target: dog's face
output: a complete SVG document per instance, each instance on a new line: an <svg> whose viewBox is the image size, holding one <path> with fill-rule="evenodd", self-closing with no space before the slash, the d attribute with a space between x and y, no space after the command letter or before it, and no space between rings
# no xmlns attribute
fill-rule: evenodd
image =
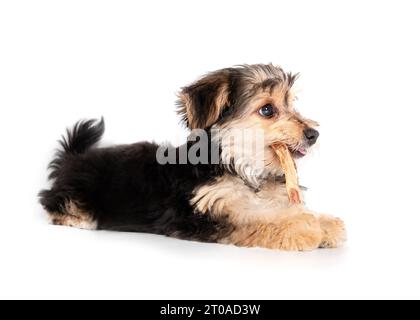
<svg viewBox="0 0 420 320"><path fill-rule="evenodd" d="M311 120L303 118L292 106L295 98L292 88L297 76L285 73L282 69L271 65L247 65L234 68L223 69L209 74L190 86L183 88L179 96L179 112L190 129L217 129L222 151L222 161L234 167L235 171L253 184L258 184L258 178L282 175L280 164L271 147L275 143L281 142L287 145L295 158L304 156L310 147L316 143L319 134L315 129L317 123ZM258 168L257 163L262 163L262 168Z"/></svg>

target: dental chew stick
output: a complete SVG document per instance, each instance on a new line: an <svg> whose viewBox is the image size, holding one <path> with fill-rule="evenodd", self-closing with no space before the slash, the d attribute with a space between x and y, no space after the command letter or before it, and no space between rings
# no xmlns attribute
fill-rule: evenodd
<svg viewBox="0 0 420 320"><path fill-rule="evenodd" d="M282 168L285 174L286 184L286 188L288 195L290 203L295 204L302 204L302 199L301 192L299 187L298 180L296 165L288 148L285 144L278 143L271 146L272 147L279 159Z"/></svg>

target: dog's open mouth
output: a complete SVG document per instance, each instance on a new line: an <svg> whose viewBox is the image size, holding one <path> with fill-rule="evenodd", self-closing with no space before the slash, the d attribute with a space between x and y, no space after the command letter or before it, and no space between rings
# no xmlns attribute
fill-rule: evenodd
<svg viewBox="0 0 420 320"><path fill-rule="evenodd" d="M308 149L304 147L301 147L297 149L291 149L289 146L289 149L293 157L298 159L303 157L308 153Z"/></svg>

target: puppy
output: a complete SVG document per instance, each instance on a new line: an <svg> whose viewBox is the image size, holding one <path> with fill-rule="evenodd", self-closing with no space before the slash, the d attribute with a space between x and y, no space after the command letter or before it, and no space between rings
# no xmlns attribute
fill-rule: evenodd
<svg viewBox="0 0 420 320"><path fill-rule="evenodd" d="M145 142L107 148L95 148L104 133L104 121L81 121L68 131L55 158L50 164L52 188L40 192L40 202L47 212L53 224L96 230L109 230L153 233L182 239L229 244L240 246L302 251L318 248L333 248L342 244L346 237L343 222L336 218L311 212L302 205L290 205L285 187L285 179L278 159L271 147L274 143L286 143L295 158L303 157L318 139L317 123L303 117L292 107L295 98L292 87L297 77L275 66L257 64L223 69L208 74L189 86L183 88L179 94L178 111L184 123L192 132L186 144L178 147L162 146Z"/></svg>

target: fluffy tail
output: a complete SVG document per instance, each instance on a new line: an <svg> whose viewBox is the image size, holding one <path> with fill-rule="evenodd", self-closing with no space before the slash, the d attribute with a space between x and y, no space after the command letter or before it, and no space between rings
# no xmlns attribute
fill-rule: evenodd
<svg viewBox="0 0 420 320"><path fill-rule="evenodd" d="M68 154L82 154L95 144L100 140L104 132L105 127L103 117L100 121L96 120L84 120L80 121L74 125L73 129L67 129L67 136L63 138L60 142L64 152Z"/></svg>
<svg viewBox="0 0 420 320"><path fill-rule="evenodd" d="M49 168L52 170L48 178L53 179L57 177L60 169L62 166L65 159L66 155L75 155L84 153L97 143L99 142L104 133L105 129L104 119L102 117L101 120L97 120L93 119L89 120L83 120L76 123L72 129L67 129L67 135L63 136L61 141L59 141L61 148L57 151L55 159L50 163Z"/></svg>

